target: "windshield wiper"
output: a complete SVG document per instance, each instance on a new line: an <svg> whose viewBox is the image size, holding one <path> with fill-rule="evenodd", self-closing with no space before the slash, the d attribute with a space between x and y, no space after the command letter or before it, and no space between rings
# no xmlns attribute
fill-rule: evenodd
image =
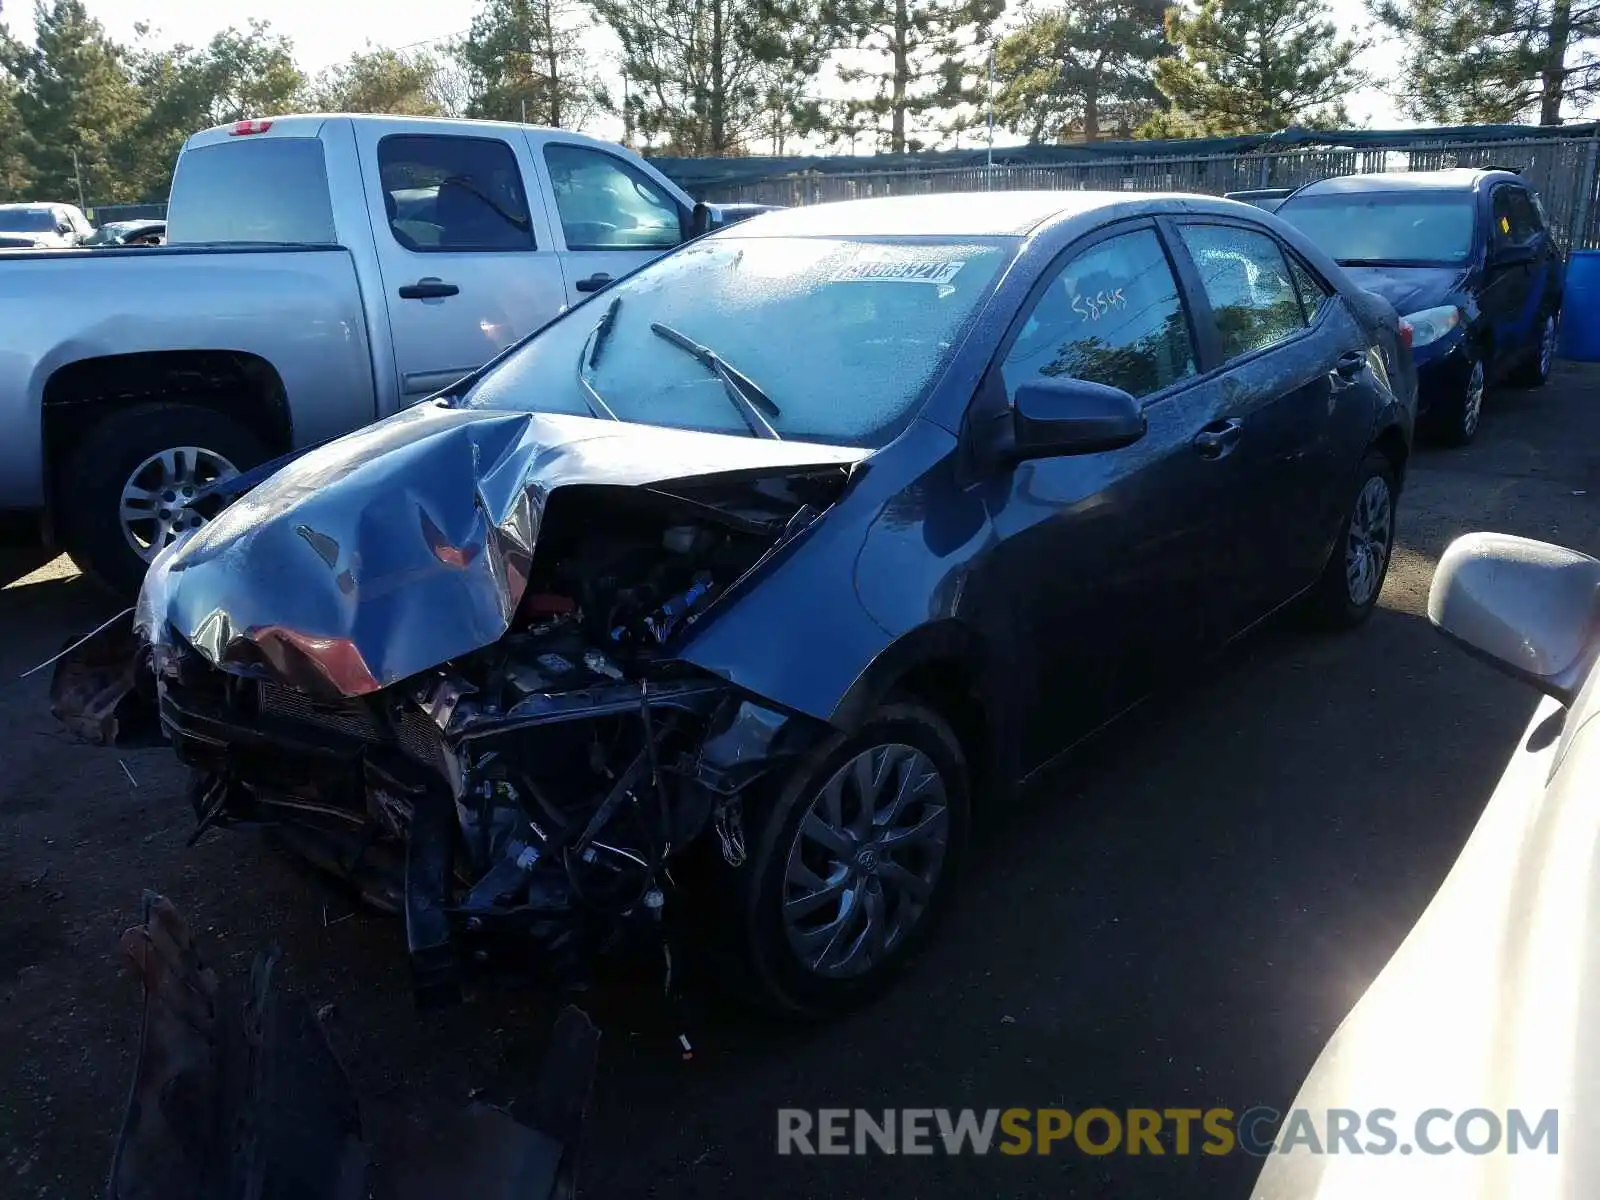
<svg viewBox="0 0 1600 1200"><path fill-rule="evenodd" d="M650 325L653 333L690 354L714 373L722 383L730 400L755 436L781 441L780 436L766 418L782 415L780 409L760 387L710 349L694 341L684 334L659 322Z"/></svg>
<svg viewBox="0 0 1600 1200"><path fill-rule="evenodd" d="M620 294L614 296L599 320L588 335L581 350L577 366L577 381L586 404L593 416L621 421L590 381L587 373L595 366L605 341L610 333L622 298Z"/></svg>

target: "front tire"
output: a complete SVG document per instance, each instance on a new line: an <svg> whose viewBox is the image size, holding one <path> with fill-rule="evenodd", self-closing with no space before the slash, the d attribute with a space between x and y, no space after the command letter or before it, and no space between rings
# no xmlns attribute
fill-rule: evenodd
<svg viewBox="0 0 1600 1200"><path fill-rule="evenodd" d="M1481 357L1474 357L1469 362L1466 373L1458 388L1452 388L1450 395L1442 401L1433 417L1433 427L1439 441L1448 446L1465 446L1473 441L1480 427L1486 380L1485 365Z"/></svg>
<svg viewBox="0 0 1600 1200"><path fill-rule="evenodd" d="M166 544L215 514L188 503L198 488L263 463L269 455L257 437L239 422L212 410L185 404L138 405L114 413L92 427L69 456L60 474L56 506L57 524L65 550L84 573L120 596L137 592L150 561Z"/></svg>
<svg viewBox="0 0 1600 1200"><path fill-rule="evenodd" d="M948 900L969 837L970 801L967 765L957 738L940 715L916 703L894 703L883 706L855 736L831 738L760 796L746 798L746 828L756 831L750 860L735 872L729 946L739 990L755 1004L784 1016L814 1019L849 1010L881 991L923 947Z"/></svg>
<svg viewBox="0 0 1600 1200"><path fill-rule="evenodd" d="M1392 558L1396 525L1397 471L1386 455L1376 450L1370 450L1362 463L1339 538L1321 576L1310 595L1308 609L1315 624L1328 629L1351 629L1365 622L1376 605Z"/></svg>

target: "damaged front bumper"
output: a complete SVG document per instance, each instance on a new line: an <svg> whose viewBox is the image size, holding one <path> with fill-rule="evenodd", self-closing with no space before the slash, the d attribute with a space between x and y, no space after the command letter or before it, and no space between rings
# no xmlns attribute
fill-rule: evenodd
<svg viewBox="0 0 1600 1200"><path fill-rule="evenodd" d="M582 980L594 958L633 928L664 938L670 862L702 844L736 867L743 859L742 805L750 788L830 735L831 726L744 692L677 655L686 636L807 531L848 482L845 452L673 433L679 461L624 434L611 439L534 415L404 414L378 441L377 460L340 441L300 459L154 565L135 613L99 631L58 663L51 691L55 714L82 736L107 743L157 729L190 768L198 835L213 825L250 825L354 886L371 905L403 915L416 995L428 1007L456 998L463 964L511 955L569 983ZM711 471L658 486L686 463ZM771 459L735 471L734 450Z"/></svg>

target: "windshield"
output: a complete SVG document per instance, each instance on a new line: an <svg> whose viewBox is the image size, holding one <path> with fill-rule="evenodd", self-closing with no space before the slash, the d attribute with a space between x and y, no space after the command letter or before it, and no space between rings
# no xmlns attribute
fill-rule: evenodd
<svg viewBox="0 0 1600 1200"><path fill-rule="evenodd" d="M36 209L10 209L0 211L0 231L34 233L51 233L55 231L57 222L53 213L48 210Z"/></svg>
<svg viewBox="0 0 1600 1200"><path fill-rule="evenodd" d="M656 262L546 327L472 388L460 403L466 406L615 416L623 421L874 448L885 444L909 421L986 295L1012 244L1004 239L736 238L704 240Z"/></svg>
<svg viewBox="0 0 1600 1200"><path fill-rule="evenodd" d="M1456 264L1465 261L1472 248L1474 225L1474 197L1466 193L1364 192L1334 195L1293 197L1278 208L1277 215L1301 229L1317 246L1337 261L1346 264L1377 263Z"/></svg>

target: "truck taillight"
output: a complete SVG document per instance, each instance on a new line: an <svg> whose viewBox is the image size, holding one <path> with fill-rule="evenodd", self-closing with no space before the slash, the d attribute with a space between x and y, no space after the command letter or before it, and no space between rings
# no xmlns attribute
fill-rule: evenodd
<svg viewBox="0 0 1600 1200"><path fill-rule="evenodd" d="M231 136L242 136L268 132L273 123L271 119L266 120L241 120L235 123L231 131Z"/></svg>

